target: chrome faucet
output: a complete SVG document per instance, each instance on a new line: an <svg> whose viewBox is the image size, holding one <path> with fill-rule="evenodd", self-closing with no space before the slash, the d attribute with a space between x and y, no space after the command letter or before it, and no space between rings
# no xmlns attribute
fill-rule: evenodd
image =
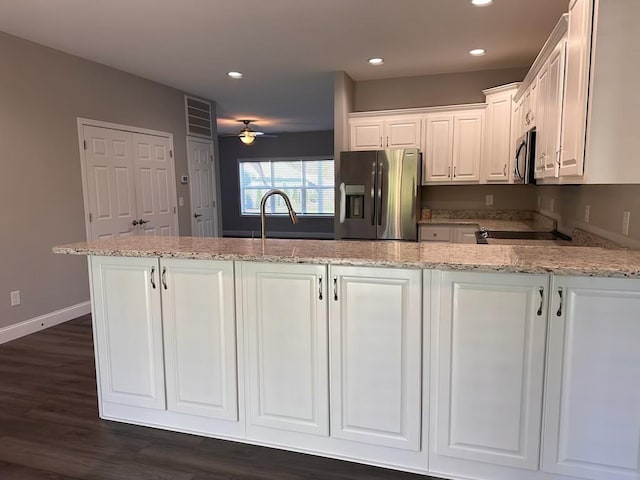
<svg viewBox="0 0 640 480"><path fill-rule="evenodd" d="M260 207L261 225L261 236L263 240L266 239L266 235L265 220L266 216L265 211L266 202L269 197L275 194L280 195L284 200L288 210L289 215L293 224L298 224L298 219L296 214L292 207L289 197L282 191L277 189L272 189L266 193L263 197L261 201Z"/></svg>

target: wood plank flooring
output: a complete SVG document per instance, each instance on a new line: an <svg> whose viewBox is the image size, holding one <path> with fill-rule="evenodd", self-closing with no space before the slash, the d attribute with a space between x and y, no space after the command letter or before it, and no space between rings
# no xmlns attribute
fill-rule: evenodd
<svg viewBox="0 0 640 480"><path fill-rule="evenodd" d="M86 316L0 346L0 480L241 480L296 480L300 479L347 480L424 480L432 478L319 457L100 420L98 416L91 327L90 318Z"/></svg>

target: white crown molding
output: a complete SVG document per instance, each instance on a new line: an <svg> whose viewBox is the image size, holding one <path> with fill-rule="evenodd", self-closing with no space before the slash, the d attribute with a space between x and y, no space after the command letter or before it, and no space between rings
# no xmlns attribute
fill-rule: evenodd
<svg viewBox="0 0 640 480"><path fill-rule="evenodd" d="M418 115L422 115L431 113L435 113L455 111L478 110L479 109L483 110L487 108L487 103L475 103L473 104L465 104L427 107L409 108L403 109L383 110L371 111L353 112L349 113L349 118L364 118L374 116L383 116L406 115L411 114Z"/></svg>
<svg viewBox="0 0 640 480"><path fill-rule="evenodd" d="M483 94L485 94L485 96L490 95L497 94L510 91L515 89L516 90L519 88L522 82L514 82L507 84L498 86L483 90Z"/></svg>
<svg viewBox="0 0 640 480"><path fill-rule="evenodd" d="M535 79L538 73L557 45L560 40L568 33L568 13L564 13L560 19L536 58L514 97L514 101L517 102Z"/></svg>

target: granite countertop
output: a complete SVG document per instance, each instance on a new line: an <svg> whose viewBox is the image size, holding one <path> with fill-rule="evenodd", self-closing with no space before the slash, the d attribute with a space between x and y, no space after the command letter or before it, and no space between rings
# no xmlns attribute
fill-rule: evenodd
<svg viewBox="0 0 640 480"><path fill-rule="evenodd" d="M419 225L476 225L481 229L497 231L553 231L555 226L554 222L544 218L540 219L516 219L512 220L492 219L466 218L432 218L434 219L422 220L417 221Z"/></svg>
<svg viewBox="0 0 640 480"><path fill-rule="evenodd" d="M133 236L114 240L101 240L53 247L54 253L63 254L227 260L238 260L289 263L321 263L357 266L374 266L493 272L548 273L567 275L611 277L640 277L640 251L606 249L597 247L533 246L509 245L476 245L421 242L335 240L300 240L174 237Z"/></svg>

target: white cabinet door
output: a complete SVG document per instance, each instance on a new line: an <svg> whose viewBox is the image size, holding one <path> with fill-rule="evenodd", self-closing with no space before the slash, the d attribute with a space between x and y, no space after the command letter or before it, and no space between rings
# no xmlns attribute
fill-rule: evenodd
<svg viewBox="0 0 640 480"><path fill-rule="evenodd" d="M537 77L537 81L536 118L536 128L537 132L536 139L536 151L535 170L534 175L536 179L544 177L545 162L550 153L547 150L547 141L548 131L545 123L546 119L545 112L547 105L549 82L549 65L547 62L539 72Z"/></svg>
<svg viewBox="0 0 640 480"><path fill-rule="evenodd" d="M453 225L451 235L452 238L451 243L468 244L477 244L476 233L479 229L479 226L463 227L465 226L454 226Z"/></svg>
<svg viewBox="0 0 640 480"><path fill-rule="evenodd" d="M421 408L421 271L384 268L332 267L330 273L333 282L330 312L331 418L331 436L338 438L415 451L420 450Z"/></svg>
<svg viewBox="0 0 640 480"><path fill-rule="evenodd" d="M582 175L584 163L588 93L590 66L592 16L593 0L572 0L569 5L568 35L567 44L565 96L562 121L563 127L562 136L559 174L563 176L568 175Z"/></svg>
<svg viewBox="0 0 640 480"><path fill-rule="evenodd" d="M161 259L161 279L165 350L167 406L171 411L219 419L236 421L238 417L236 359L236 340L233 263L228 261Z"/></svg>
<svg viewBox="0 0 640 480"><path fill-rule="evenodd" d="M165 409L165 403L160 286L157 258L128 258L91 256L90 261L93 298L93 314L97 355L97 368L101 401L153 409Z"/></svg>
<svg viewBox="0 0 640 480"><path fill-rule="evenodd" d="M484 112L478 111L469 111L471 112L456 114L454 118L453 159L452 165L453 167L453 176L452 181L457 182L461 182L478 181L480 177L480 167L482 148L482 140Z"/></svg>
<svg viewBox="0 0 640 480"><path fill-rule="evenodd" d="M322 435L329 435L328 366L328 349L326 283L326 266L313 265L261 263L242 262L243 282L243 307L249 380L249 424L285 430Z"/></svg>
<svg viewBox="0 0 640 480"><path fill-rule="evenodd" d="M425 120L425 148L423 162L423 183L430 182L450 182L452 177L453 142L454 128L454 119L453 115L428 115Z"/></svg>
<svg viewBox="0 0 640 480"><path fill-rule="evenodd" d="M578 277L554 277L547 365L546 411L543 459L543 470L550 473L561 474L596 480L637 480L640 475L640 280Z"/></svg>
<svg viewBox="0 0 640 480"><path fill-rule="evenodd" d="M484 179L488 182L498 182L507 183L509 179L512 152L512 136L513 96L516 90L487 96L487 109L485 114L486 130L484 141L485 148L484 161Z"/></svg>
<svg viewBox="0 0 640 480"><path fill-rule="evenodd" d="M548 62L548 79L547 92L545 104L545 114L544 125L545 133L544 137L546 154L544 164L544 177L558 177L559 171L561 148L560 144L562 121L562 105L564 97L564 79L565 49L566 41L562 40L556 47Z"/></svg>
<svg viewBox="0 0 640 480"><path fill-rule="evenodd" d="M433 455L505 466L536 470L539 462L543 378L547 309L548 276L459 272L432 272L432 342L431 445ZM450 475L462 475L462 472L450 471Z"/></svg>
<svg viewBox="0 0 640 480"><path fill-rule="evenodd" d="M383 143L384 131L383 133L384 122L382 118L372 118L370 119L354 119L350 120L350 150L377 150L383 147Z"/></svg>
<svg viewBox="0 0 640 480"><path fill-rule="evenodd" d="M421 130L421 117L404 116L390 119L384 121L385 148L420 148Z"/></svg>

